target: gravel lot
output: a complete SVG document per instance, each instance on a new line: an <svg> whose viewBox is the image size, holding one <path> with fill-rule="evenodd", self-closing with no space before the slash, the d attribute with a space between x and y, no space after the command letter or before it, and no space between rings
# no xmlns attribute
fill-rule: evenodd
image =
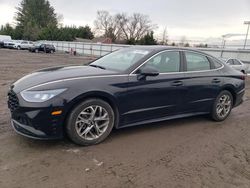
<svg viewBox="0 0 250 188"><path fill-rule="evenodd" d="M34 70L50 66L74 64L81 64L89 60L85 58L59 54L34 54L23 51L6 50L0 49L0 56L0 171L0 188L25 187L61 187L89 187L105 187L110 188L125 187L207 187L250 187L250 99L250 82L248 78L245 102L241 106L233 110L231 115L225 122L217 123L204 116L175 120L159 123L140 126L113 131L107 140L99 145L88 147L78 147L66 139L59 141L35 141L17 135L11 128L9 118L10 117L6 102L6 94L9 86L13 81Z"/></svg>

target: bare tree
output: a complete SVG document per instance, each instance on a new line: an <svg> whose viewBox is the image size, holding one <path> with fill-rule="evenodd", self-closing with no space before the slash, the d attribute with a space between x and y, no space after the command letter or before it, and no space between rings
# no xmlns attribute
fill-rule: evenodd
<svg viewBox="0 0 250 188"><path fill-rule="evenodd" d="M114 41L116 40L120 33L120 28L115 17L111 15L110 14L108 11L98 11L97 13L97 17L95 21L94 22L95 28L98 32L106 37L108 37L112 39Z"/></svg>
<svg viewBox="0 0 250 188"><path fill-rule="evenodd" d="M63 21L64 19L63 14L57 14L58 27L61 28L63 27Z"/></svg>
<svg viewBox="0 0 250 188"><path fill-rule="evenodd" d="M153 25L151 21L147 15L144 15L139 13L135 13L129 17L126 13L122 13L114 15L110 15L110 13L106 11L98 11L97 13L97 17L94 23L96 30L98 31L105 36L113 39L113 41L118 40L124 39L128 41L135 40L133 41L138 41L148 33L152 31L156 26L157 25Z"/></svg>
<svg viewBox="0 0 250 188"><path fill-rule="evenodd" d="M165 27L162 34L162 41L160 41L160 44L164 45L168 45L168 35L167 28Z"/></svg>
<svg viewBox="0 0 250 188"><path fill-rule="evenodd" d="M140 40L140 39L155 28L156 28L156 26L152 24L152 23L148 16L139 13L135 13L131 16L127 16L127 15L123 13L124 14L117 14L116 17L122 32L126 39L126 40L130 40L133 39L136 41Z"/></svg>
<svg viewBox="0 0 250 188"><path fill-rule="evenodd" d="M186 36L182 36L180 40L180 41L179 45L182 46L184 46L187 41L187 40Z"/></svg>

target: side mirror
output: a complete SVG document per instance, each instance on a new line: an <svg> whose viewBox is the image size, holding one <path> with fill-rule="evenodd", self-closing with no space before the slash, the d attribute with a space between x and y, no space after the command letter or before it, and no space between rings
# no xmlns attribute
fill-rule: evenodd
<svg viewBox="0 0 250 188"><path fill-rule="evenodd" d="M139 68L138 75L138 79L140 79L144 78L148 76L157 76L159 75L159 71L153 67L151 66L148 66L144 67L140 69Z"/></svg>

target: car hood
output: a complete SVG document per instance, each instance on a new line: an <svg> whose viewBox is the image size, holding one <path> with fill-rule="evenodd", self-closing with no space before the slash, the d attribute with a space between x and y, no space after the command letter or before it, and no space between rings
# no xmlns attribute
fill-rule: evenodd
<svg viewBox="0 0 250 188"><path fill-rule="evenodd" d="M42 84L59 80L82 77L100 76L107 75L112 75L117 74L117 72L109 70L105 70L98 68L87 66L64 66L60 67L53 67L45 69L40 70L27 75L13 83L11 87L16 93L18 93L26 89Z"/></svg>

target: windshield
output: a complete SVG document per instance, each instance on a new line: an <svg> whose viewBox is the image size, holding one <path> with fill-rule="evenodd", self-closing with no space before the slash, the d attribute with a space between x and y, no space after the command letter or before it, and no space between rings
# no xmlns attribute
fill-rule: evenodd
<svg viewBox="0 0 250 188"><path fill-rule="evenodd" d="M126 70L137 62L148 54L151 51L145 50L140 50L136 49L126 48L127 49L122 49L115 52L109 54L101 58L90 64L92 66L100 67L104 69L108 69L115 70L121 72L125 71Z"/></svg>

